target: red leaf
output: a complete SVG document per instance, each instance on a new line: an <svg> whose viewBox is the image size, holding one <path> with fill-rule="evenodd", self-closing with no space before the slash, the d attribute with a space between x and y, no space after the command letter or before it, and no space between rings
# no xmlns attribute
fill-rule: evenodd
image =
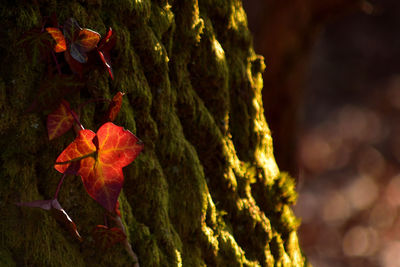
<svg viewBox="0 0 400 267"><path fill-rule="evenodd" d="M79 25L75 19L71 18L67 20L64 26L64 35L67 41L68 49L71 56L77 61L81 63L86 63L88 58L86 53L96 48L98 43L100 40L100 34L92 30L88 29L82 29Z"/></svg>
<svg viewBox="0 0 400 267"><path fill-rule="evenodd" d="M73 73L75 73L79 75L80 76L82 76L83 72L83 64L74 59L71 55L69 51L65 51L64 53L64 57Z"/></svg>
<svg viewBox="0 0 400 267"><path fill-rule="evenodd" d="M97 225L93 231L93 237L97 245L103 250L109 249L111 247L118 243L122 242L126 239L126 235L124 233L121 229L116 227L110 228L106 226L102 225Z"/></svg>
<svg viewBox="0 0 400 267"><path fill-rule="evenodd" d="M53 48L56 53L60 52L64 52L66 49L66 42L64 37L60 29L53 27L49 27L45 30L51 35L55 42L55 44L53 47Z"/></svg>
<svg viewBox="0 0 400 267"><path fill-rule="evenodd" d="M124 94L125 93L119 92L117 92L113 98L108 109L107 114L107 119L112 122L113 121L114 121L120 110L122 103L122 98Z"/></svg>
<svg viewBox="0 0 400 267"><path fill-rule="evenodd" d="M114 212L117 200L123 184L123 177L122 168L128 165L136 158L143 148L143 145L135 135L128 131L110 122L102 125L96 134L89 130L84 130L80 131L77 137L59 156L56 161L55 169L64 174L71 162L80 161L80 165L78 173L81 177L88 194L110 212Z"/></svg>
<svg viewBox="0 0 400 267"><path fill-rule="evenodd" d="M56 161L57 163L71 161L75 159L80 160L80 166L78 171L79 175L81 170L85 164L85 161L95 158L90 158L95 156L96 147L93 143L93 138L97 135L93 131L89 130L81 130L76 138L59 156ZM70 164L70 163L66 164L56 164L55 167L59 172L64 173L66 172Z"/></svg>
<svg viewBox="0 0 400 267"><path fill-rule="evenodd" d="M51 212L52 216L63 226L77 239L82 242L82 238L77 230L77 228L75 224L65 211L61 206L57 199L52 199L50 200L40 200L29 202L21 202L16 204L19 206L34 207L43 209Z"/></svg>
<svg viewBox="0 0 400 267"><path fill-rule="evenodd" d="M112 80L114 76L113 74L113 71L111 65L110 59L109 55L106 59L106 57L102 51L98 50L97 51L98 53L100 58L104 65L107 69Z"/></svg>
<svg viewBox="0 0 400 267"><path fill-rule="evenodd" d="M98 47L104 51L109 51L115 45L116 39L115 34L114 36L113 31L111 27L110 27L106 35L100 42Z"/></svg>
<svg viewBox="0 0 400 267"><path fill-rule="evenodd" d="M94 49L97 45L100 40L100 34L92 30L88 29L83 29L81 30L80 30L77 38L74 42L75 45L79 46L82 50L84 52L88 52Z"/></svg>
<svg viewBox="0 0 400 267"><path fill-rule="evenodd" d="M60 105L57 110L48 115L47 120L47 128L49 140L51 140L62 135L70 129L71 129L72 125L73 125L74 121L73 115L71 114L72 110L69 108L70 106L68 102L64 100L62 100Z"/></svg>
<svg viewBox="0 0 400 267"><path fill-rule="evenodd" d="M112 28L109 28L106 37L101 40L98 46L98 47L97 51L100 57L100 58L104 65L107 69L109 73L111 78L113 79L113 73L112 69L111 64L110 50L115 46L116 40L116 36L113 31Z"/></svg>

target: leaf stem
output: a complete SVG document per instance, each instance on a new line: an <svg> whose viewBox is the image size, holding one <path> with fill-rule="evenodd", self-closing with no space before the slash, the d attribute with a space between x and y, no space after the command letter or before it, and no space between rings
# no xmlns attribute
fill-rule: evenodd
<svg viewBox="0 0 400 267"><path fill-rule="evenodd" d="M84 131L84 128L82 124L81 124L79 119L76 114L72 111L68 105L65 105L63 104L65 107L70 113L73 117L75 121L82 131L83 129Z"/></svg>
<svg viewBox="0 0 400 267"><path fill-rule="evenodd" d="M88 154L80 157L75 158L71 160L62 162L57 162L54 164L59 165L63 165L79 161L82 159L93 156L96 154L96 151L93 152Z"/></svg>
<svg viewBox="0 0 400 267"><path fill-rule="evenodd" d="M133 250L130 243L129 244L128 238L125 238L124 243L123 243L125 248L127 252L131 257L132 258L134 263L133 267L140 267L139 265L139 261L137 256ZM116 217L113 217L116 223L126 236L127 236L127 234L124 226L119 216L114 216Z"/></svg>
<svg viewBox="0 0 400 267"><path fill-rule="evenodd" d="M66 173L64 173L58 184L55 194L53 198L53 199L57 199L58 197L59 192L62 184L66 176Z"/></svg>
<svg viewBox="0 0 400 267"><path fill-rule="evenodd" d="M60 76L62 74L58 61L53 50L53 49L51 50L53 59L55 62L57 70Z"/></svg>

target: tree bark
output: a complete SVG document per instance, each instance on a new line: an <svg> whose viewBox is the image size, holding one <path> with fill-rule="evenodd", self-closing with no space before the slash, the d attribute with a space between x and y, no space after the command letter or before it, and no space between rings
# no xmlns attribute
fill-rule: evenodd
<svg viewBox="0 0 400 267"><path fill-rule="evenodd" d="M185 1L103 1L99 0L77 1L37 1L33 4L9 1L1 4L1 30L0 127L1 167L0 174L0 212L4 218L0 221L1 244L0 261L4 266L134 266L133 261L119 244L101 252L90 235L94 226L103 223L103 209L87 195L78 176L67 176L60 192L59 201L75 222L84 240L80 244L45 211L16 206L12 203L51 198L61 175L53 168L56 157L75 138L72 131L52 141L47 140L46 117L60 98L66 98L74 108L91 99L108 98L120 90L126 93L120 113L115 123L132 131L144 142L145 149L134 162L123 170L125 178L123 192L119 199L123 222L127 231L128 239L142 266L304 266L307 262L299 247L296 230L299 224L290 207L296 199L293 179L284 173L280 173L273 156L271 135L264 117L261 92L264 67L263 57L255 55L252 46L252 38L247 26L247 20L240 1L189 0ZM24 32L41 25L45 18L55 13L60 24L72 16L83 27L98 31L104 36L108 27L112 27L119 39L111 54L114 76L113 82L101 68L91 70L83 75L83 85L78 92L58 83L65 81L48 75L48 62L41 58L37 47L21 47L20 42ZM80 119L84 127L97 131L107 107L104 103L89 103L81 110ZM34 112L26 112L37 101L43 104L35 106Z"/></svg>

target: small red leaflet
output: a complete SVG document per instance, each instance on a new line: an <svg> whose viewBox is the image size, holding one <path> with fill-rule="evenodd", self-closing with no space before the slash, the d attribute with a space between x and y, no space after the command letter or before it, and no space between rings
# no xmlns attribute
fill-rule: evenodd
<svg viewBox="0 0 400 267"><path fill-rule="evenodd" d="M47 128L49 140L51 140L62 135L68 131L72 126L74 122L74 118L72 113L74 113L70 108L69 104L66 100L62 100L58 108L50 114L48 115L47 120Z"/></svg>
<svg viewBox="0 0 400 267"><path fill-rule="evenodd" d="M54 52L58 53L60 52L64 52L66 49L66 42L64 37L60 29L59 28L51 27L47 27L46 30L52 37L55 42L54 47L53 45Z"/></svg>
<svg viewBox="0 0 400 267"><path fill-rule="evenodd" d="M112 122L113 121L114 121L118 114L120 110L122 103L122 97L126 94L122 92L117 92L113 98L109 106L107 113L107 120Z"/></svg>

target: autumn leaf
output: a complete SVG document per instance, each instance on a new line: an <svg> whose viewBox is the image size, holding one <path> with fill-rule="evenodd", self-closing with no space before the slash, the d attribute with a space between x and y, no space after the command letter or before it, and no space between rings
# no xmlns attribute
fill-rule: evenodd
<svg viewBox="0 0 400 267"><path fill-rule="evenodd" d="M79 25L75 19L71 18L66 21L64 28L64 34L67 44L67 48L72 58L81 63L86 63L88 58L86 53L96 48L98 43L100 40L100 34L92 30L88 29L82 29Z"/></svg>
<svg viewBox="0 0 400 267"><path fill-rule="evenodd" d="M124 94L125 93L119 92L117 92L113 98L108 109L107 114L107 120L112 122L113 121L114 121L120 110L122 103L122 98Z"/></svg>
<svg viewBox="0 0 400 267"><path fill-rule="evenodd" d="M47 27L46 30L52 37L55 42L54 47L53 45L54 52L58 53L60 52L64 52L66 49L66 42L64 37L60 29L55 27Z"/></svg>
<svg viewBox="0 0 400 267"><path fill-rule="evenodd" d="M70 232L72 236L74 236L77 240L82 241L82 238L77 230L77 228L75 224L65 211L61 206L57 199L53 199L49 200L40 200L29 202L24 202L16 203L16 205L20 206L40 208L47 211L50 211L51 215L63 226Z"/></svg>
<svg viewBox="0 0 400 267"><path fill-rule="evenodd" d="M81 130L76 138L59 156L56 161L55 169L62 173L64 173L72 162L79 161L80 165L78 172L89 195L110 212L114 212L117 200L123 184L123 178L122 168L128 165L136 158L143 148L143 145L137 137L129 131L110 122L102 125L97 132L97 134L90 130Z"/></svg>
<svg viewBox="0 0 400 267"><path fill-rule="evenodd" d="M74 118L71 112L73 112L70 108L70 106L68 102L64 100L62 100L59 106L55 111L48 115L47 120L47 128L49 140L51 140L62 135L68 131L72 126L74 122Z"/></svg>
<svg viewBox="0 0 400 267"><path fill-rule="evenodd" d="M95 241L97 246L98 246L103 250L109 249L111 247L118 243L122 242L126 239L126 235L124 233L122 229L116 227L110 228L106 226L102 225L97 225L93 231L93 238Z"/></svg>
<svg viewBox="0 0 400 267"><path fill-rule="evenodd" d="M107 70L112 80L113 80L114 77L113 72L111 65L110 59L109 55L107 58L106 56L101 50L97 50L100 58Z"/></svg>
<svg viewBox="0 0 400 267"><path fill-rule="evenodd" d="M116 36L113 31L110 27L106 35L99 43L97 51L100 57L100 58L104 65L107 69L111 78L113 79L113 71L111 66L111 62L110 51L115 45L116 41Z"/></svg>
<svg viewBox="0 0 400 267"><path fill-rule="evenodd" d="M83 71L83 64L73 58L68 50L64 52L64 57L70 68L73 73L77 74L81 77L82 77Z"/></svg>
<svg viewBox="0 0 400 267"><path fill-rule="evenodd" d="M106 35L100 42L98 46L101 49L108 51L113 48L114 44L115 46L116 39L115 35L111 27L110 27Z"/></svg>

